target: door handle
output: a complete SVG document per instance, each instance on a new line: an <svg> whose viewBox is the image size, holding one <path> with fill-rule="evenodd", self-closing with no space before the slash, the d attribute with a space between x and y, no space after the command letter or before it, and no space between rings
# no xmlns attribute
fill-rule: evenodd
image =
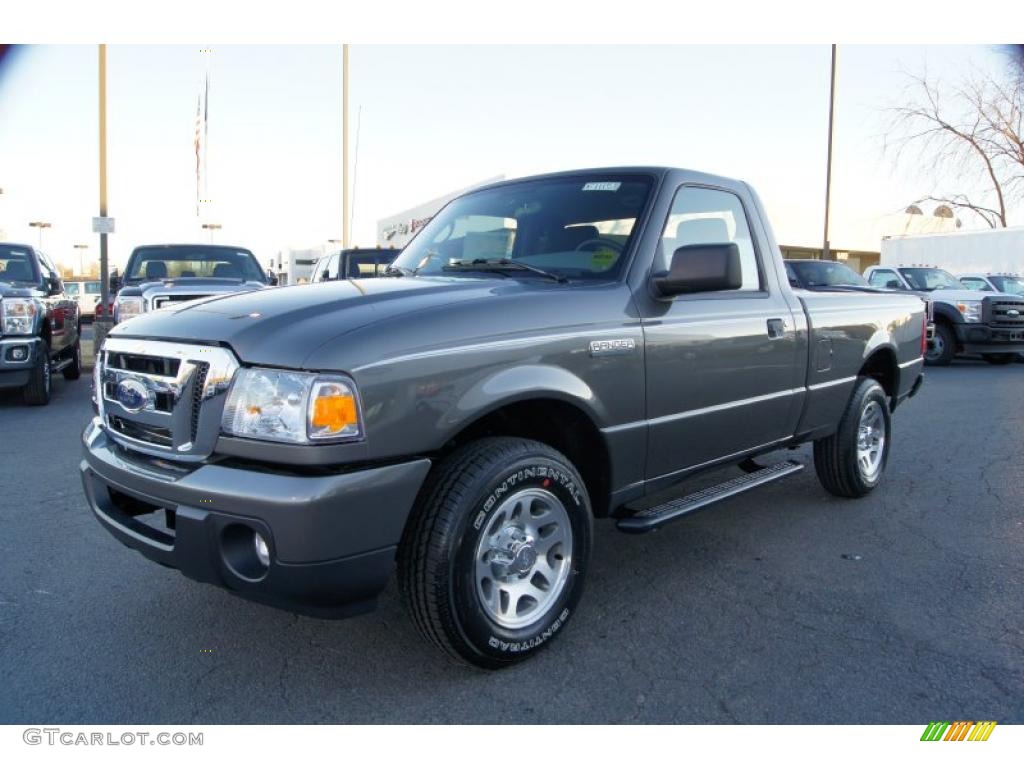
<svg viewBox="0 0 1024 768"><path fill-rule="evenodd" d="M784 337L786 329L786 324L784 320L780 318L767 319L767 328L768 338L775 339Z"/></svg>

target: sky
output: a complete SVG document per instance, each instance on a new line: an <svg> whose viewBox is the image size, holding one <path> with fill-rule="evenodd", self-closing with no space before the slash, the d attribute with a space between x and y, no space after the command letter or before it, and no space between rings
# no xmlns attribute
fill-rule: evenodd
<svg viewBox="0 0 1024 768"><path fill-rule="evenodd" d="M745 179L759 191L781 244L819 246L823 236L830 46L354 46L350 50L351 150L354 154L353 245L373 245L377 220L485 179L575 168L648 164L677 166ZM193 46L112 46L108 48L109 213L117 222L109 241L112 263L123 264L134 245L158 242L206 242L202 222L218 222L217 242L250 247L264 264L283 247L319 247L341 236L341 46L222 46L201 42ZM98 214L97 47L60 45L21 47L0 72L0 226L7 240L38 243L28 221L49 220L42 247L57 260L77 264L76 242L96 256L99 237L91 233L91 218ZM974 67L1002 68L1002 53L983 46L839 46L830 242L838 249L878 250L883 220L933 190L921 169L898 167L882 154L885 108L903 99L906 70L950 80ZM208 198L197 217L194 138L196 104L207 61L210 68Z"/></svg>

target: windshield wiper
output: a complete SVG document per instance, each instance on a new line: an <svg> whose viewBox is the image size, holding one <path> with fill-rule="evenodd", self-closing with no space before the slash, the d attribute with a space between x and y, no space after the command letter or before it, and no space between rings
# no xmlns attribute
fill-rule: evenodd
<svg viewBox="0 0 1024 768"><path fill-rule="evenodd" d="M568 283L568 278L526 263L504 258L496 260L478 259L457 262L444 266L443 270L451 270L484 271L491 270L499 272L506 270L517 270L528 271L560 283Z"/></svg>

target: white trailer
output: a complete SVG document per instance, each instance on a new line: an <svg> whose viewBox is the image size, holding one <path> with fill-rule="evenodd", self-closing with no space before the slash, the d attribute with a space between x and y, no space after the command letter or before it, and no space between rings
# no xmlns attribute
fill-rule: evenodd
<svg viewBox="0 0 1024 768"><path fill-rule="evenodd" d="M890 237L882 240L880 266L904 266L917 265L938 267L957 275L965 273L1024 274L1024 226L1010 228L952 232L937 234Z"/></svg>

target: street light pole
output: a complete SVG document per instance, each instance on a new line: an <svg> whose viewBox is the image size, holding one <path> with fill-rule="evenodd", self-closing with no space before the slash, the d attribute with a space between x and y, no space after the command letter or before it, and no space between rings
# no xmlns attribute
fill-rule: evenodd
<svg viewBox="0 0 1024 768"><path fill-rule="evenodd" d="M213 244L214 242L214 235L215 231L221 229L223 225L212 223L203 223L202 228L209 231L210 235L210 243Z"/></svg>
<svg viewBox="0 0 1024 768"><path fill-rule="evenodd" d="M837 44L831 44L831 63L829 103L826 180L824 230L822 259L831 260L831 255L829 238L830 200L832 169L833 143L833 132L836 78Z"/></svg>
<svg viewBox="0 0 1024 768"><path fill-rule="evenodd" d="M99 138L99 216L106 219L108 213L107 200L107 136L106 105L107 101L106 84L106 45L101 43L98 47L98 106ZM94 322L94 348L98 353L112 324L109 284L108 238L106 231L100 231L100 306L103 310L102 322Z"/></svg>
<svg viewBox="0 0 1024 768"><path fill-rule="evenodd" d="M84 250L88 248L88 244L74 244L73 248L79 251L79 270L78 275L81 277L85 277L84 268Z"/></svg>
<svg viewBox="0 0 1024 768"><path fill-rule="evenodd" d="M51 227L52 225L50 222L38 221L29 222L29 226L38 230L38 246L41 251L42 249L43 230Z"/></svg>
<svg viewBox="0 0 1024 768"><path fill-rule="evenodd" d="M343 44L343 113L342 117L343 123L343 206L342 239L344 248L348 248L350 243L349 222L349 122L348 110L349 96L349 44Z"/></svg>

